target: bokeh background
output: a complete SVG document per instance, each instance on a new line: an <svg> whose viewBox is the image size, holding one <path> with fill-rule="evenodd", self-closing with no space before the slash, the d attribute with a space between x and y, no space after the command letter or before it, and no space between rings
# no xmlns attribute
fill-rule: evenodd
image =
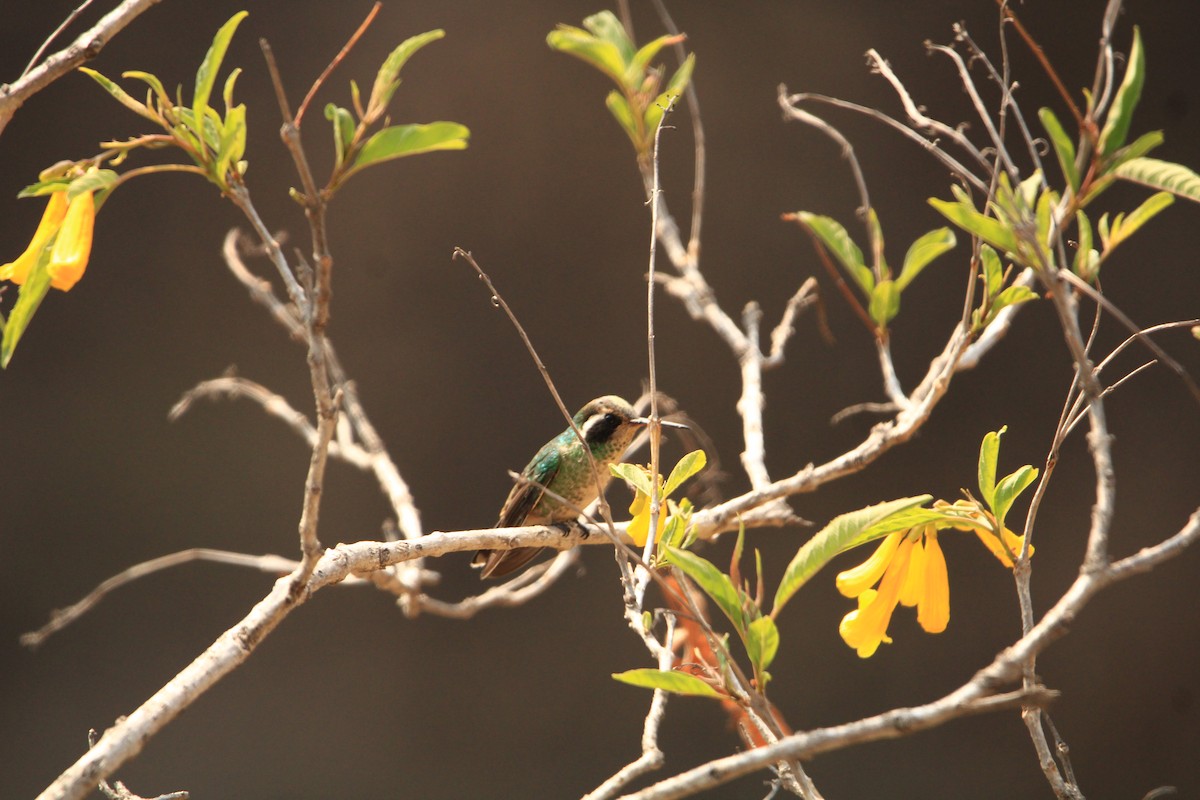
<svg viewBox="0 0 1200 800"><path fill-rule="evenodd" d="M131 711L265 594L270 577L230 567L192 564L128 585L34 653L19 647L18 636L129 564L192 546L292 555L308 447L250 403L203 403L175 424L165 414L186 389L233 366L307 410L312 404L303 354L229 276L218 255L224 232L243 223L231 205L194 177L172 175L139 180L115 194L100 215L91 267L78 288L48 297L0 384L0 796L32 797L84 750L86 732ZM347 103L349 78L368 87L383 56L403 38L439 26L449 34L410 62L392 109L395 121L459 120L473 131L469 150L404 160L362 174L338 197L329 217L336 269L332 337L432 531L488 526L510 486L506 473L563 425L522 345L452 247L472 250L524 322L570 406L606 392L636 395L646 372L643 303L648 217L630 147L603 107L605 79L544 45L545 33L605 7L577 0L513 4L456 0L390 4L325 87L304 128L318 175L330 164L323 102ZM188 788L195 797L568 797L581 795L636 755L648 693L613 683L608 674L648 662L623 623L615 568L606 548L592 547L578 573L532 604L463 621L405 619L388 597L366 589L332 588L289 618L248 661L163 732L117 776L143 795ZM671 6L692 50L710 149L703 266L727 311L758 299L771 326L798 283L815 273L823 283L834 344L822 341L811 313L801 320L784 366L766 377L768 464L776 478L852 447L874 420L828 421L841 407L882 398L871 340L825 279L806 236L778 216L800 208L835 215L858 237L852 180L834 145L810 128L783 122L774 98L780 82L900 112L889 87L866 69L863 52L877 47L931 112L954 122L970 114L948 60L926 54L923 41L949 42L958 19L994 54L998 52L996 5L988 0L678 3ZM1195 699L1200 626L1193 552L1099 597L1038 664L1047 685L1064 692L1052 711L1089 797L1137 798L1163 784L1200 797L1200 716ZM837 622L848 608L827 575L807 586L785 615L772 695L795 728L808 728L933 699L962 682L1020 632L1011 578L968 536L948 539L954 618L944 636L925 636L905 611L891 624L895 643L863 662L838 639ZM249 8L225 65L245 68L237 93L250 106L249 186L266 221L304 249L304 219L285 192L294 181L257 39L271 40L294 104L367 12L369 3L166 1L118 36L91 65L111 76L140 68L187 87L215 29L237 9ZM979 438L1006 423L1002 468L1042 463L1072 371L1048 304L1033 304L982 367L960 376L919 437L864 472L792 501L798 513L816 522L881 499L926 492L950 498L973 484ZM969 718L917 736L819 757L810 770L826 797L1050 797L1021 721L1010 714ZM1197 503L1197 409L1174 377L1158 367L1119 391L1109 403L1119 473L1114 553L1126 555L1178 529ZM6 260L23 250L42 208L14 195L53 161L94 153L97 141L142 133L142 122L77 74L35 96L0 137L0 250ZM1192 0L1130 2L1116 39L1126 49L1134 22L1143 26L1149 77L1133 131L1166 130L1161 157L1200 166L1200 87L1193 54L1198 25ZM658 380L709 432L727 472L726 496L740 491L737 366L716 336L667 298L658 310ZM1103 274L1108 294L1142 325L1196 316L1200 287L1194 244L1200 209L1180 201L1113 258ZM859 117L829 114L856 144L896 264L915 236L943 223L923 200L947 192L945 172L906 140ZM1068 444L1039 520L1033 601L1042 612L1071 581L1083 551L1093 480L1079 433ZM900 378L911 387L959 315L968 254L963 244L918 279L893 330ZM1032 1L1017 9L1070 88L1090 86L1103 3ZM320 536L327 543L377 537L389 509L369 477L334 462L327 481ZM736 750L739 742L711 703L675 699L663 729L668 774ZM0 80L11 80L75 2L5 2L0 29ZM685 114L663 136L664 186L673 211L687 219L693 142ZM1025 113L1058 100L1023 44L1009 40ZM808 530L754 531L772 587ZM479 589L466 556L444 558L439 596L453 599ZM1160 341L1199 376L1195 342L1182 331ZM754 799L767 794L761 774L712 793ZM633 6L639 39L661 32L650 7ZM1146 193L1120 188L1105 207L1129 210ZM1105 353L1124 333L1106 317L1097 347ZM702 552L721 563L733 544L727 536ZM1105 377L1112 379L1149 357L1136 352Z"/></svg>

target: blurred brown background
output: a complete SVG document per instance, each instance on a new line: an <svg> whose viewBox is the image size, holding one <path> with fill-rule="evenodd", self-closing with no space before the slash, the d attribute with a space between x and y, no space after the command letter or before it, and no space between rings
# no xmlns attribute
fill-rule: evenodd
<svg viewBox="0 0 1200 800"><path fill-rule="evenodd" d="M270 578L234 568L192 564L123 588L35 653L16 639L123 567L191 546L292 555L308 447L249 403L202 404L176 424L165 413L185 389L230 367L311 408L304 355L227 274L218 253L225 230L243 224L231 205L189 175L145 178L116 193L100 215L91 267L78 288L49 296L0 384L0 764L0 796L32 797L84 750L86 732L131 711L265 594ZM427 530L488 526L510 486L506 475L563 425L519 341L452 247L472 249L521 317L571 407L608 391L635 396L645 373L643 282L649 221L630 147L603 107L605 79L544 45L545 33L605 7L591 2L463 2L392 3L326 86L304 128L319 174L328 168L329 136L320 106L347 102L349 78L367 87L386 52L409 35L442 26L448 35L411 61L392 109L395 121L458 120L472 129L470 150L403 160L362 174L337 200L329 218L336 264L332 338L418 501ZM597 546L584 555L585 570L526 607L487 613L470 622L404 618L387 597L369 590L329 589L289 618L242 667L199 701L116 776L144 795L186 788L196 797L578 797L636 755L648 693L612 683L609 673L648 664L640 644L625 630L612 556ZM696 58L710 164L703 264L727 311L759 299L771 325L801 280L822 271L805 236L778 216L800 208L835 215L858 237L851 179L833 144L811 129L782 122L774 97L778 83L899 110L884 80L868 74L862 53L877 47L931 112L955 122L969 113L948 60L925 55L923 40L947 42L958 19L995 55L997 7L990 1L672 3ZM1195 695L1200 624L1194 583L1200 552L1104 593L1038 664L1047 685L1065 692L1052 711L1089 798L1138 798L1161 784L1200 798L1200 724ZM772 696L798 729L931 700L965 680L1020 631L1011 579L970 537L947 537L954 615L944 636L924 636L906 611L892 621L895 644L861 662L836 634L848 602L835 594L832 571L807 587L784 616ZM257 39L270 38L295 103L370 7L368 3L165 1L116 38L92 65L110 76L140 68L187 87L215 29L237 9L250 9L225 63L245 68L237 93L250 107L249 184L265 220L305 249L303 218L285 192L294 183ZM1072 370L1048 305L1035 303L982 367L959 378L920 436L867 471L792 503L815 522L881 499L925 492L951 498L973 484L979 438L1006 423L1002 468L1042 462ZM1011 714L976 717L906 739L819 757L810 771L827 798L1050 797L1021 721ZM811 315L802 319L784 366L766 377L768 464L778 478L859 442L873 419L827 422L843 406L883 398L870 337L825 282L834 346L822 342ZM1161 367L1117 392L1109 404L1118 462L1117 556L1176 531L1197 503L1197 408ZM96 141L142 133L141 121L76 74L34 97L0 139L0 261L22 251L42 209L14 195L52 161L94 153ZM1118 29L1120 50L1142 25L1150 75L1133 131L1166 130L1161 157L1200 166L1200 123L1194 2L1132 2ZM723 343L665 298L658 316L659 383L714 435L730 495L746 488L738 469L737 368ZM1180 201L1113 258L1103 275L1108 294L1142 325L1196 315L1200 286L1194 244L1200 209ZM945 173L907 141L860 118L830 114L856 144L896 264L915 236L943 223L923 200L947 193ZM1093 483L1082 435L1071 439L1039 519L1033 598L1040 613L1069 585L1082 553ZM967 268L963 245L926 271L905 296L894 344L901 379L911 387L958 317ZM1090 85L1103 3L1035 1L1017 9L1072 89ZM377 537L388 510L370 478L335 462L328 478L320 538L327 543ZM738 746L714 705L674 699L664 729L668 775ZM0 80L11 80L75 2L6 3L0 28ZM685 114L663 138L665 191L675 214L687 219L692 143ZM1025 113L1057 100L1024 45L1009 39ZM772 588L806 530L755 531ZM453 599L480 588L466 556L443 559L440 596ZM1182 332L1160 340L1198 376L1196 343ZM712 793L714 797L764 797L762 774ZM649 7L633 4L640 40L661 32ZM1146 193L1119 189L1104 207L1127 211ZM1099 346L1106 353L1124 334L1106 318ZM732 543L727 537L702 552L722 564ZM1139 351L1120 362L1126 371L1149 357Z"/></svg>

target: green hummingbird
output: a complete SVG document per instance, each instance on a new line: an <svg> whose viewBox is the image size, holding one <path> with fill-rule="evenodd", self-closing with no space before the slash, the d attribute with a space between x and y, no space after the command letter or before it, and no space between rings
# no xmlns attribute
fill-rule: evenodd
<svg viewBox="0 0 1200 800"><path fill-rule="evenodd" d="M598 497L598 487L585 450L574 430L569 427L542 447L522 471L523 480L513 487L501 510L495 527L514 527L553 524L574 521L581 511ZM628 402L614 394L591 400L574 415L573 420L595 462L601 491L612 477L608 467L622 456L641 427L649 423L650 419L639 417ZM479 550L474 557L473 566L481 567L481 578L501 577L520 569L536 556L542 548L533 547L507 550ZM683 424L663 421L663 425L683 428Z"/></svg>

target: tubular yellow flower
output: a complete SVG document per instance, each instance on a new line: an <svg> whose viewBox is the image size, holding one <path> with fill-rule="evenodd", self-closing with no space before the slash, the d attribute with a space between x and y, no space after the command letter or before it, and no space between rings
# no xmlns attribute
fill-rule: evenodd
<svg viewBox="0 0 1200 800"><path fill-rule="evenodd" d="M931 526L926 529L924 540L925 563L924 568L924 590L918 606L918 622L925 631L932 634L941 633L946 629L950 617L948 575L945 559L937 539L936 531Z"/></svg>
<svg viewBox="0 0 1200 800"><path fill-rule="evenodd" d="M867 658L874 654L881 642L888 641L887 630L892 615L899 601L900 591L907 576L913 542L904 537L898 544L883 576L878 592L857 611L852 611L844 617L839 627L839 632L845 642L856 651L860 658Z"/></svg>
<svg viewBox="0 0 1200 800"><path fill-rule="evenodd" d="M857 597L878 582L891 561L904 533L902 531L888 535L872 555L859 566L839 573L836 578L836 584L839 592L848 597Z"/></svg>
<svg viewBox="0 0 1200 800"><path fill-rule="evenodd" d="M914 541L907 574L901 589L899 600L900 604L909 607L918 606L923 599L925 591L926 565L926 555L921 536Z"/></svg>
<svg viewBox="0 0 1200 800"><path fill-rule="evenodd" d="M1002 531L1004 543L1003 547L995 534L975 528L973 529L981 541L988 549L1005 567L1012 569L1014 564L1005 548L1018 557L1024 545L1024 536L1018 536L1006 527ZM1030 556L1033 556L1034 548L1032 545L1029 550Z"/></svg>
<svg viewBox="0 0 1200 800"><path fill-rule="evenodd" d="M15 260L0 266L0 280L8 280L18 284L23 284L40 257L43 250L59 230L68 207L65 190L51 194L42 218L26 250Z"/></svg>
<svg viewBox="0 0 1200 800"><path fill-rule="evenodd" d="M86 268L92 243L95 213L93 192L87 191L79 194L69 203L54 243L48 268L52 287L64 291L69 291L82 276Z"/></svg>

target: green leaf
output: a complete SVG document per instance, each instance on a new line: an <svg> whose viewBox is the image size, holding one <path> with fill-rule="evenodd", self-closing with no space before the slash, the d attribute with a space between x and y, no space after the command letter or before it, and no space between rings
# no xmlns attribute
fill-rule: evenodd
<svg viewBox="0 0 1200 800"><path fill-rule="evenodd" d="M748 627L746 640L747 652L758 671L765 671L770 665L776 656L780 641L777 626L772 618L764 616L751 622Z"/></svg>
<svg viewBox="0 0 1200 800"><path fill-rule="evenodd" d="M653 689L660 689L677 695L712 697L718 698L722 695L706 682L694 676L685 673L647 668L642 668L611 674L615 680L634 686Z"/></svg>
<svg viewBox="0 0 1200 800"><path fill-rule="evenodd" d="M690 79L694 66L694 54L690 54L673 76L667 87L647 108L644 116L645 130L650 134L656 131L664 114L681 95Z"/></svg>
<svg viewBox="0 0 1200 800"><path fill-rule="evenodd" d="M993 299L1001 289L1003 282L1003 268L999 257L994 249L985 243L980 249L980 254L983 270L986 296Z"/></svg>
<svg viewBox="0 0 1200 800"><path fill-rule="evenodd" d="M607 75L620 86L624 87L625 62L619 49L613 43L604 41L581 29L559 24L558 28L547 35L547 43L550 47L583 60Z"/></svg>
<svg viewBox="0 0 1200 800"><path fill-rule="evenodd" d="M1146 155L1164 142L1164 136L1162 131L1151 131L1140 136L1132 143L1119 149L1109 160L1104 169L1104 175L1107 175L1122 164L1134 158L1138 158Z"/></svg>
<svg viewBox="0 0 1200 800"><path fill-rule="evenodd" d="M241 21L249 14L245 10L234 15L218 30L208 51L197 72L192 108L195 119L202 123L207 119L208 103L216 78L232 37Z"/></svg>
<svg viewBox="0 0 1200 800"><path fill-rule="evenodd" d="M436 122L427 124L414 124L391 126L378 131L362 145L347 176L375 163L407 156L441 150L461 150L466 148L470 132L465 126L451 122Z"/></svg>
<svg viewBox="0 0 1200 800"><path fill-rule="evenodd" d="M989 507L993 507L996 482L996 471L1000 439L1007 430L1007 426L1003 426L997 431L988 433L984 436L981 444L978 462L978 486L982 499Z"/></svg>
<svg viewBox="0 0 1200 800"><path fill-rule="evenodd" d="M746 625L738 592L728 577L710 562L691 552L671 547L664 547L667 562L677 567L696 582L699 587L707 594L729 619L739 633L745 631Z"/></svg>
<svg viewBox="0 0 1200 800"><path fill-rule="evenodd" d="M336 164L340 165L344 162L346 153L353 141L356 127L353 117L348 110L330 103L325 106L324 114L326 118L331 121L332 125L335 149L335 156Z"/></svg>
<svg viewBox="0 0 1200 800"><path fill-rule="evenodd" d="M606 98L606 106L633 143L636 148L641 149L641 144L633 112L626 98L616 90L611 90Z"/></svg>
<svg viewBox="0 0 1200 800"><path fill-rule="evenodd" d="M1074 142L1067 134L1056 116L1050 108L1041 108L1038 113L1040 119L1048 134L1061 170L1072 191L1077 193L1080 185L1080 177L1075 164L1076 152Z"/></svg>
<svg viewBox="0 0 1200 800"><path fill-rule="evenodd" d="M1099 254L1093 247L1093 234L1090 221L1083 210L1077 210L1076 219L1078 241L1072 268L1076 275L1090 282L1095 279L1099 263Z"/></svg>
<svg viewBox="0 0 1200 800"><path fill-rule="evenodd" d="M161 105L169 105L171 101L160 80L153 74L142 71L133 70L122 73L122 77L132 79L140 80L147 84L157 97Z"/></svg>
<svg viewBox="0 0 1200 800"><path fill-rule="evenodd" d="M1037 299L1038 295L1030 287L1023 285L1014 285L1006 288L997 295L992 304L985 324L995 318L995 315L1010 305L1017 305L1028 301Z"/></svg>
<svg viewBox="0 0 1200 800"><path fill-rule="evenodd" d="M119 177L115 171L107 169L92 169L82 176L71 181L67 190L67 199L71 200L84 192L102 192L108 190Z"/></svg>
<svg viewBox="0 0 1200 800"><path fill-rule="evenodd" d="M389 54L377 73L368 104L368 114L376 117L385 111L400 83L399 73L408 60L418 51L432 42L442 38L446 35L442 29L436 29L408 38Z"/></svg>
<svg viewBox="0 0 1200 800"><path fill-rule="evenodd" d="M615 476L634 486L636 490L647 496L652 495L652 486L650 478L644 469L634 464L623 462L609 465L610 472Z"/></svg>
<svg viewBox="0 0 1200 800"><path fill-rule="evenodd" d="M1136 209L1126 217L1120 219L1119 224L1115 224L1108 237L1106 245L1106 254L1122 242L1131 236L1151 219L1174 202L1174 197L1170 192L1160 191L1148 198Z"/></svg>
<svg viewBox="0 0 1200 800"><path fill-rule="evenodd" d="M1125 143L1134 111L1139 101L1145 77L1145 59L1139 26L1133 26L1133 41L1128 58L1126 71L1121 85L1116 92L1097 145L1100 157L1108 157Z"/></svg>
<svg viewBox="0 0 1200 800"><path fill-rule="evenodd" d="M1200 175L1185 166L1152 158L1140 157L1129 160L1114 170L1112 174L1119 178L1156 189L1162 190L1195 202L1200 202Z"/></svg>
<svg viewBox="0 0 1200 800"><path fill-rule="evenodd" d="M951 221L965 231L990 244L1002 253L1018 253L1016 237L1010 228L997 220L980 213L968 202L952 202L930 197L929 204Z"/></svg>
<svg viewBox="0 0 1200 800"><path fill-rule="evenodd" d="M800 547L787 568L775 595L772 616L776 616L789 599L814 575L837 554L848 548L865 541L864 533L881 524L892 515L922 504L932 499L931 495L921 495L884 502L835 517L829 524Z"/></svg>
<svg viewBox="0 0 1200 800"><path fill-rule="evenodd" d="M17 298L4 326L3 335L0 339L0 368L7 368L10 361L20 340L50 288L51 278L48 271L49 253L52 243L48 243L39 256L38 262L31 270L24 283L20 287Z"/></svg>
<svg viewBox="0 0 1200 800"><path fill-rule="evenodd" d="M663 35L639 48L630 60L626 78L631 81L640 79L650 65L653 60L664 47L683 41L686 37L682 35Z"/></svg>
<svg viewBox="0 0 1200 800"><path fill-rule="evenodd" d="M246 116L246 104L240 104L230 107L227 111L223 125L217 159L214 168L214 172L221 186L226 184L226 174L231 164L239 162L244 154L247 139Z"/></svg>
<svg viewBox="0 0 1200 800"><path fill-rule="evenodd" d="M871 292L868 311L870 316L881 328L885 328L888 322L899 313L901 293L896 283L890 279L885 279L877 284Z"/></svg>
<svg viewBox="0 0 1200 800"><path fill-rule="evenodd" d="M611 11L605 10L586 18L583 22L584 27L598 38L613 45L617 50L624 65L628 65L635 56L635 46L619 19Z"/></svg>
<svg viewBox="0 0 1200 800"><path fill-rule="evenodd" d="M907 251L900 274L896 281L897 290L903 291L930 262L955 247L956 237L951 229L943 227L928 232L916 240Z"/></svg>
<svg viewBox="0 0 1200 800"><path fill-rule="evenodd" d="M862 252L850 237L846 230L835 220L829 217L801 211L796 214L797 219L811 231L838 260L849 275L869 298L874 287L874 277L870 269L866 267Z"/></svg>
<svg viewBox="0 0 1200 800"><path fill-rule="evenodd" d="M665 484L663 492L664 497L671 495L682 483L703 469L706 465L706 455L703 450L699 449L682 456L672 470Z"/></svg>
<svg viewBox="0 0 1200 800"><path fill-rule="evenodd" d="M1005 518L1015 499L1030 485L1036 480L1039 470L1026 464L1004 478L996 485L994 493L994 502L991 507L999 525L1003 527Z"/></svg>
<svg viewBox="0 0 1200 800"><path fill-rule="evenodd" d="M113 97L124 106L141 116L160 125L162 121L144 104L136 100L128 94L118 85L100 73L87 67L79 67L78 70L92 78Z"/></svg>

